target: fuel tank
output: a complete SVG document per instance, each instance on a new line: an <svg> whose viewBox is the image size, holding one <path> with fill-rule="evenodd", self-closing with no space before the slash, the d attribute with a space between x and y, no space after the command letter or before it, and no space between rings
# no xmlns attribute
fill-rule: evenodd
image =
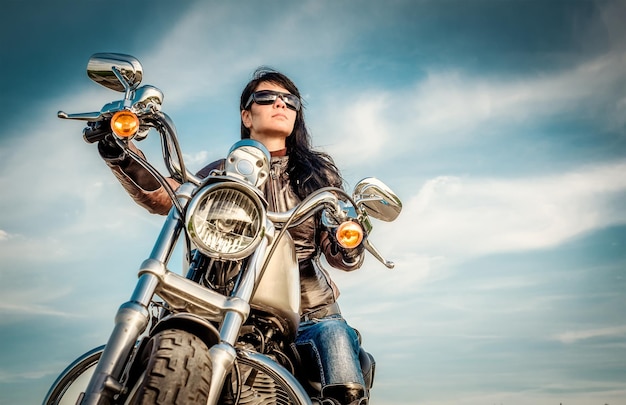
<svg viewBox="0 0 626 405"><path fill-rule="evenodd" d="M285 232L283 236L275 242L276 246L263 275L251 300L252 309L259 309L279 316L287 323L291 333L295 333L298 327L300 318L300 283L299 270L294 243L289 233ZM268 253L272 250L272 246L267 249Z"/></svg>

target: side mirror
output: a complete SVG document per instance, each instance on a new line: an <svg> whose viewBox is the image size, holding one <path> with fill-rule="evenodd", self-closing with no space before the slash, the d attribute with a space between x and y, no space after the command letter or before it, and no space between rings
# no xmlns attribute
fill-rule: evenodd
<svg viewBox="0 0 626 405"><path fill-rule="evenodd" d="M96 53L90 57L87 68L88 77L97 83L110 89L121 92L125 92L136 89L141 82L143 73L142 67L139 61L135 58L129 55L113 53Z"/></svg>
<svg viewBox="0 0 626 405"><path fill-rule="evenodd" d="M375 178L371 177L362 180L357 183L354 189L353 198L358 207L364 211L370 216L380 220L389 222L395 220L402 210L402 204L398 196L388 187L381 181Z"/></svg>

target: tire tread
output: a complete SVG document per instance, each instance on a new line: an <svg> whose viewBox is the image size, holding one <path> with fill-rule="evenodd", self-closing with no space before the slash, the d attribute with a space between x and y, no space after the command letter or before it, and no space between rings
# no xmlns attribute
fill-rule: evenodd
<svg viewBox="0 0 626 405"><path fill-rule="evenodd" d="M162 331L153 337L152 348L146 371L146 376L140 390L138 405L205 404L209 393L211 374L211 364L208 349L205 343L196 336L186 331L172 329Z"/></svg>

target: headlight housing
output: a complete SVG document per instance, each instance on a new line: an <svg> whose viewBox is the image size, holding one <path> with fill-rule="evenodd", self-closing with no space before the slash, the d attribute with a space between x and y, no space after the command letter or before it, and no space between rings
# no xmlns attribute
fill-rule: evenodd
<svg viewBox="0 0 626 405"><path fill-rule="evenodd" d="M210 257L221 259L239 259L248 256L257 246L265 232L266 214L260 198L255 192L244 185L232 182L216 183L208 186L192 199L188 208L185 220L187 231L194 243L200 251Z"/></svg>

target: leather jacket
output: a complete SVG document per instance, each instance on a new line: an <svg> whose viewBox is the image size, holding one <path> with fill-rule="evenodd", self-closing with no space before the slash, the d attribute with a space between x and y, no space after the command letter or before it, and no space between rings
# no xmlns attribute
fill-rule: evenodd
<svg viewBox="0 0 626 405"><path fill-rule="evenodd" d="M289 230L295 244L300 272L301 294L301 314L306 314L335 303L339 295L339 290L327 272L315 263L316 256L323 252L329 265L342 270L349 271L357 269L361 266L364 256L362 250L349 252L341 248L334 242L321 222L319 214L311 217L299 225ZM137 164L133 161L122 163L104 159L123 186L135 201L152 213L167 215L172 204L167 192L161 186L155 186L154 179L146 179L146 174L137 168ZM287 170L288 156L271 157L270 177L262 189L269 204L268 209L275 212L284 212L294 207L301 201L290 185ZM223 159L208 165L197 173L202 178L208 176L213 169L222 169ZM167 178L175 190L180 185L172 179ZM131 143L133 150L142 153Z"/></svg>

